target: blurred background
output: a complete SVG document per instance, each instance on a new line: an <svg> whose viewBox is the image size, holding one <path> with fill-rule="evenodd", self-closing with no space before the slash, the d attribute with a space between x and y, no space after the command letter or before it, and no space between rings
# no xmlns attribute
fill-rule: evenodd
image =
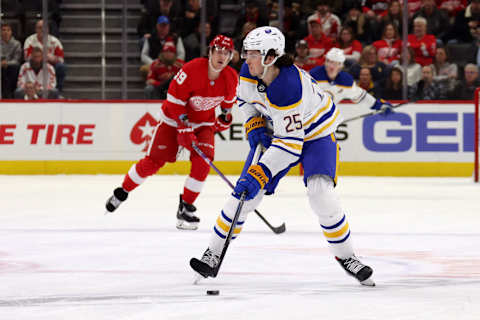
<svg viewBox="0 0 480 320"><path fill-rule="evenodd" d="M241 51L242 41L246 34L255 27L269 25L281 28L285 34L287 51L295 56L296 64L307 70L323 63L326 52L332 47L342 48L347 56L345 70L351 73L359 85L378 98L428 100L472 100L475 88L480 84L478 77L480 26L480 0L414 0L406 1L388 0L279 0L81 0L1 0L2 98L35 100L42 97L52 99L164 99L170 80L183 63L206 54L209 40L220 32L234 39L237 53ZM242 62L236 53L231 65L239 71ZM48 18L48 24L43 23L44 18Z"/></svg>

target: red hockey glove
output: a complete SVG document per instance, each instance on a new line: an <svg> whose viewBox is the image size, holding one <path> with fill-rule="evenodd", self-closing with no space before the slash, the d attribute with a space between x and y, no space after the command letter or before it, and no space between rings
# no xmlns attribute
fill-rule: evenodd
<svg viewBox="0 0 480 320"><path fill-rule="evenodd" d="M215 132L220 132L228 129L232 123L233 119L231 113L223 114L222 112L216 119L215 126L214 124Z"/></svg>
<svg viewBox="0 0 480 320"><path fill-rule="evenodd" d="M185 125L179 125L177 128L177 138L178 144L184 147L188 150L192 152L193 150L192 145L193 143L197 144L198 142L196 137L193 131L193 128Z"/></svg>

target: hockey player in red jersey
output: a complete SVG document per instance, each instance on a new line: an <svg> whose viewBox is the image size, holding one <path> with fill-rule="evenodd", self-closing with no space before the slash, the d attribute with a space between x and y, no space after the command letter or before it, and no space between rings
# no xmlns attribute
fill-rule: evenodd
<svg viewBox="0 0 480 320"><path fill-rule="evenodd" d="M196 58L185 64L173 79L168 89L167 98L161 106L161 120L155 129L152 141L145 157L131 167L125 177L121 187L116 188L106 204L107 211L112 212L125 200L130 192L144 182L146 178L154 174L168 162L175 162L179 147L184 147L190 151L191 170L184 185L183 194L180 194L180 201L177 213L177 228L194 230L198 228L199 218L194 214L196 209L193 204L201 191L209 171L209 166L192 148L192 144L196 144L212 161L214 157L214 133L228 129L232 122L231 109L236 99L236 90L238 82L238 73L232 68L227 66L233 55L234 46L231 38L222 35L218 35L210 42L208 58ZM216 117L215 109L219 105L221 109L220 115Z"/></svg>

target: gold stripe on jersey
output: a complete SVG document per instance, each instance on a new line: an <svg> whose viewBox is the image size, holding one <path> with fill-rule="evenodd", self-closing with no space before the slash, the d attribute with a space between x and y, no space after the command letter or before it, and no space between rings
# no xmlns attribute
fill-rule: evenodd
<svg viewBox="0 0 480 320"><path fill-rule="evenodd" d="M255 84L259 83L258 82L257 80L251 79L246 77L240 76L240 80L241 80Z"/></svg>
<svg viewBox="0 0 480 320"><path fill-rule="evenodd" d="M301 99L295 103L290 105L284 106L278 106L270 102L267 95L265 95L266 99L270 106L276 109L281 110L288 110L296 108L302 101L302 99Z"/></svg>
<svg viewBox="0 0 480 320"><path fill-rule="evenodd" d="M287 142L283 140L279 139L273 139L272 143L274 144L278 144L278 143L285 147L292 149L294 149L291 151L301 151L303 147L303 142L299 141Z"/></svg>
<svg viewBox="0 0 480 320"><path fill-rule="evenodd" d="M303 124L304 129L307 129L310 124L318 119L322 113L328 109L329 111L332 106L332 101L330 97L328 97L328 100L326 105L322 108L317 111L318 112L313 116L307 121Z"/></svg>
<svg viewBox="0 0 480 320"><path fill-rule="evenodd" d="M340 114L338 107L335 112L333 117L329 118L332 119L328 122L324 122L316 128L309 133L309 134L305 136L304 141L307 141L312 140L315 138L331 126L336 120Z"/></svg>
<svg viewBox="0 0 480 320"><path fill-rule="evenodd" d="M348 88L346 89L350 88L354 87L352 86L354 85L348 86L338 84L334 84L335 87ZM327 80L318 80L315 82L320 83L329 83L329 81Z"/></svg>

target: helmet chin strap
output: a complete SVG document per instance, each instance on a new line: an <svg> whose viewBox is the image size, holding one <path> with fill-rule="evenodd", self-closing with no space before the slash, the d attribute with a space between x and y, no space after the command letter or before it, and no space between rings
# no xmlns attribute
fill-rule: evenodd
<svg viewBox="0 0 480 320"><path fill-rule="evenodd" d="M271 66L275 63L278 58L279 57L274 57L273 61L271 63L267 64L264 63L266 58L266 56L263 56L262 59L261 63L264 68L264 70L262 74L259 78L262 79L264 79L265 76L270 66Z"/></svg>

